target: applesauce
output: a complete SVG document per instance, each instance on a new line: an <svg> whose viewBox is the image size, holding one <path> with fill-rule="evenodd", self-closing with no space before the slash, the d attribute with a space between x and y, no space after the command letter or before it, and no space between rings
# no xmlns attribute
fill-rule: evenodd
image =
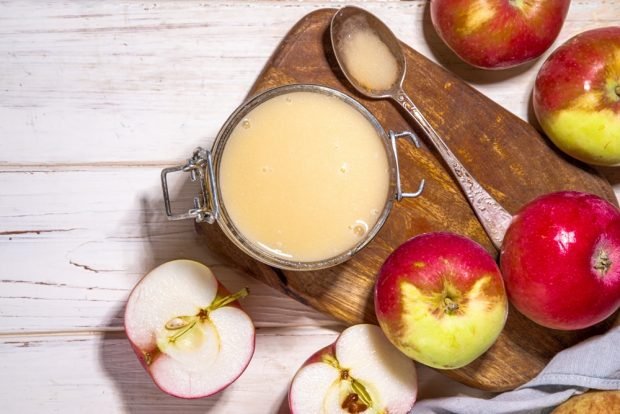
<svg viewBox="0 0 620 414"><path fill-rule="evenodd" d="M353 27L343 29L342 52L345 66L353 77L362 85L368 89L380 91L390 89L398 82L399 70L396 59L386 44L384 44L377 34L369 28L351 26Z"/></svg>
<svg viewBox="0 0 620 414"><path fill-rule="evenodd" d="M230 221L246 240L274 255L294 262L316 262L336 257L360 244L377 223L385 208L390 192L390 165L383 138L372 123L357 109L336 96L309 91L293 91L274 96L251 109L231 130L217 166L218 186L223 205Z"/></svg>

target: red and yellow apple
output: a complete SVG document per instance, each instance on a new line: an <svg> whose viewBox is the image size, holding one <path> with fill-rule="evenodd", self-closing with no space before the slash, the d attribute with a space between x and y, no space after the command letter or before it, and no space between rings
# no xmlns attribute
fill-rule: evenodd
<svg viewBox="0 0 620 414"><path fill-rule="evenodd" d="M163 391L179 398L196 398L208 396L221 390L236 380L248 365L254 352L255 330L251 318L237 305L237 300L247 294L247 289L231 295L217 280L209 268L198 262L187 260L175 260L163 264L149 272L136 286L129 297L125 314L125 330L134 351L154 382Z"/></svg>
<svg viewBox="0 0 620 414"><path fill-rule="evenodd" d="M514 217L504 239L501 251L500 264L510 301L522 313L538 324L554 329L571 330L588 327L610 316L620 305L620 211L610 203L595 195L570 191L563 191L542 196L525 205Z"/></svg>
<svg viewBox="0 0 620 414"><path fill-rule="evenodd" d="M500 69L512 67L527 62L540 56L551 46L560 32L569 8L570 0L431 0L430 5L431 18L436 31L446 44L464 61L474 66L487 69Z"/></svg>
<svg viewBox="0 0 620 414"><path fill-rule="evenodd" d="M569 155L586 163L609 166L620 165L620 26L595 29L584 32L574 37L554 51L542 66L537 76L533 96L533 104L536 115L543 129L556 146Z"/></svg>
<svg viewBox="0 0 620 414"><path fill-rule="evenodd" d="M338 413L347 414L361 413L368 414L382 413L399 414L408 414L416 399L417 393L417 375L414 363L393 347L376 325L360 324L345 329L338 338L335 343L318 351L305 362L293 378L289 392L289 406L292 414Z"/></svg>
<svg viewBox="0 0 620 414"><path fill-rule="evenodd" d="M489 253L474 241L452 233L440 232L420 235L402 244L387 258L380 271L375 288L375 309L379 324L390 341L407 356L429 366L442 369L459 368L471 362L485 352L496 340L504 326L508 310L508 302L499 268Z"/></svg>

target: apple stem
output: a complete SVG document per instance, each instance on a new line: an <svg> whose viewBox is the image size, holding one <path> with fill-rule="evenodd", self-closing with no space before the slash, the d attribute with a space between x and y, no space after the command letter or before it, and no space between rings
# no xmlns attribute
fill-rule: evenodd
<svg viewBox="0 0 620 414"><path fill-rule="evenodd" d="M344 370L345 371L341 370L340 366L336 358L330 354L326 354L321 357L321 361L328 364L337 369L341 371L341 378L343 373L348 373L348 371Z"/></svg>
<svg viewBox="0 0 620 414"><path fill-rule="evenodd" d="M449 314L453 314L454 313L459 309L459 305L450 298L446 297L444 300L445 309L445 313Z"/></svg>
<svg viewBox="0 0 620 414"><path fill-rule="evenodd" d="M215 300L207 309L207 311L212 311L227 305L242 298L246 297L249 293L249 289L246 287L231 295L226 296Z"/></svg>
<svg viewBox="0 0 620 414"><path fill-rule="evenodd" d="M605 251L601 252L593 267L603 276L607 273L612 264L611 260Z"/></svg>

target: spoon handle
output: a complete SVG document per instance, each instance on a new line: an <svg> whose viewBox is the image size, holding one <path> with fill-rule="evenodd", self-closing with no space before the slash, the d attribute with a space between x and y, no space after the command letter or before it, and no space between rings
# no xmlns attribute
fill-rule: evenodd
<svg viewBox="0 0 620 414"><path fill-rule="evenodd" d="M472 176L455 156L405 92L401 88L394 97L394 98L424 131L454 175L486 232L495 246L500 250L503 239L512 217Z"/></svg>

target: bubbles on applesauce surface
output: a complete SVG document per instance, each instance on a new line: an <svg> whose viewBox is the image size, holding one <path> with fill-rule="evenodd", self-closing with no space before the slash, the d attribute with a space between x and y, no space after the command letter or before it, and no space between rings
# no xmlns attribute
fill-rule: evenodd
<svg viewBox="0 0 620 414"><path fill-rule="evenodd" d="M339 171L344 174L348 171L348 163L344 162L346 163L344 163L340 166Z"/></svg>
<svg viewBox="0 0 620 414"><path fill-rule="evenodd" d="M261 172L264 173L269 173L273 172L273 167L269 165L265 165L261 167Z"/></svg>
<svg viewBox="0 0 620 414"><path fill-rule="evenodd" d="M289 104L291 104L293 101L291 97L290 96L286 96L285 98L285 102Z"/></svg>
<svg viewBox="0 0 620 414"><path fill-rule="evenodd" d="M372 208L370 212L371 216L377 216L379 214L379 210L375 208Z"/></svg>
<svg viewBox="0 0 620 414"><path fill-rule="evenodd" d="M348 226L349 230L353 231L354 234L359 237L363 237L367 233L369 228L368 225L365 221L361 220L356 220L354 225L350 225Z"/></svg>
<svg viewBox="0 0 620 414"><path fill-rule="evenodd" d="M251 125L250 120L246 118L244 118L241 124L244 129L250 129Z"/></svg>

